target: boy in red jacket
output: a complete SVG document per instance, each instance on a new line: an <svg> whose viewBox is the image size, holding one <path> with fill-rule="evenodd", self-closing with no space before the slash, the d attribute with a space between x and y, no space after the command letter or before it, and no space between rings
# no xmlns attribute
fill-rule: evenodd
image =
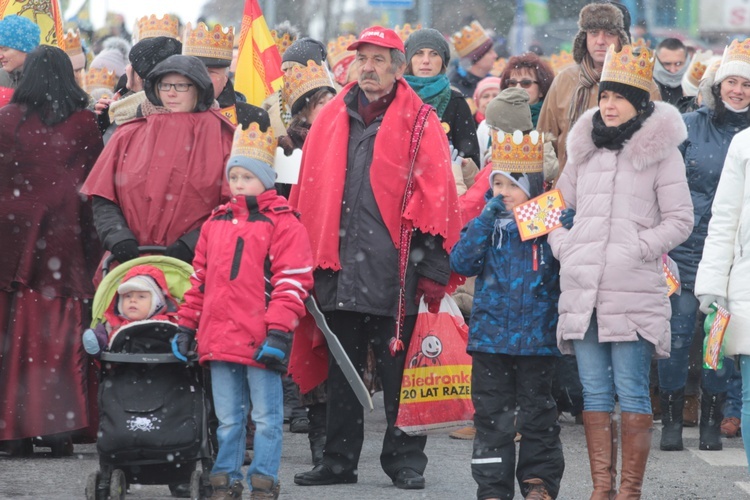
<svg viewBox="0 0 750 500"><path fill-rule="evenodd" d="M277 498L279 491L278 473L281 457L283 414L282 376L286 371L293 331L305 313L304 301L313 285L312 256L307 232L285 200L274 189L276 174L273 170L276 140L271 129L261 132L255 123L247 129L237 128L226 172L232 197L228 203L217 208L202 227L193 262L192 288L185 294L185 301L179 312L180 328L172 343L174 354L184 360L196 356L195 340L199 362L210 364L214 404L219 423L217 434L219 446L217 458L209 478L215 494L225 493L223 498L240 498L248 405L252 402L252 419L256 425L253 460L247 471L247 480L252 490L268 498Z"/></svg>

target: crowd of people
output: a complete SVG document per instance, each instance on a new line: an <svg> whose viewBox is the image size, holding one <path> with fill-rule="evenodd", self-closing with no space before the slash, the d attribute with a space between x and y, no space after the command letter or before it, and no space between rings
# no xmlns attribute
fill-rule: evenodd
<svg viewBox="0 0 750 500"><path fill-rule="evenodd" d="M628 9L614 2L588 4L581 10L571 52L547 58L532 51L500 59L491 35L476 20L450 37L433 28L391 29L374 25L326 44L300 34L287 23L275 32L285 85L256 107L232 86L236 60L234 30L202 23L181 27L172 16L143 18L131 41L112 37L89 62L74 42L62 49L41 44L40 28L24 16L0 19L0 263L0 451L15 456L30 456L34 445L50 445L56 457L72 453L73 444L97 440L97 360L121 326L140 321L168 321L179 326L171 344L175 357L209 369L218 448L210 479L212 499L241 498L244 479L254 498L278 498L282 439L285 418L295 432L308 432L313 468L294 475L300 487L356 483L365 421L358 397L305 306L314 299L354 367L383 397L387 423L380 458L384 473L398 489L425 489L426 435L409 435L396 426L404 367L421 300L435 313L446 296L453 294L468 322L474 425L451 436L474 441L470 462L478 499L512 499L517 485L525 499L557 498L565 468L558 418L565 410L584 424L594 498L640 498L655 420L661 418L661 450L683 450L682 426L699 424L701 450L722 450L721 438L742 435L750 452L750 357L746 220L750 186L745 172L750 105L750 39L733 41L721 56L693 50L674 37L652 44L632 37ZM161 270L140 264L129 269L99 324L90 330L92 302L105 256L124 266L141 255L145 247L162 247L165 255L192 265L195 273L182 300L173 296ZM558 229L524 240L513 209L556 188L564 201ZM731 312L721 369L704 368L691 346L702 341L703 319L719 305ZM297 182L279 183L274 165L300 156ZM678 276L679 288L670 295L664 267ZM700 399L700 417L691 415L690 397ZM169 485L175 496L190 495L182 485Z"/></svg>

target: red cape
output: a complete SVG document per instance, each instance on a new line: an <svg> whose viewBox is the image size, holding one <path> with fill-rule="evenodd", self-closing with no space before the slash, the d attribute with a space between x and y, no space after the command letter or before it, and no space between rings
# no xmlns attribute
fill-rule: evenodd
<svg viewBox="0 0 750 500"><path fill-rule="evenodd" d="M465 224L479 215L486 204L485 195L490 188L489 181L489 175L492 170L492 166L489 161L484 168L476 174L474 184L468 189L466 193L459 198L461 210L462 220Z"/></svg>

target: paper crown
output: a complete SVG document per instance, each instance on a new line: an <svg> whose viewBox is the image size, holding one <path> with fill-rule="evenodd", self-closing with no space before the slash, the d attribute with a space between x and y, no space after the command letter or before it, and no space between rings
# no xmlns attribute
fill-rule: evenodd
<svg viewBox="0 0 750 500"><path fill-rule="evenodd" d="M418 24L413 27L408 23L406 23L402 26L396 26L394 31L398 34L402 41L405 42L410 35L414 32L422 29L422 25Z"/></svg>
<svg viewBox="0 0 750 500"><path fill-rule="evenodd" d="M507 64L507 58L498 58L493 64L493 66L489 73L491 75L499 78L504 70Z"/></svg>
<svg viewBox="0 0 750 500"><path fill-rule="evenodd" d="M337 39L329 41L327 45L328 53L327 59L331 67L333 67L342 62L342 60L348 57L352 57L355 55L355 51L350 51L346 48L357 39L352 33L348 35L340 36Z"/></svg>
<svg viewBox="0 0 750 500"><path fill-rule="evenodd" d="M632 42L633 47L642 48L650 48L651 42L646 40L642 37L640 37Z"/></svg>
<svg viewBox="0 0 750 500"><path fill-rule="evenodd" d="M654 64L655 60L651 51L646 48L635 48L630 45L623 46L621 51L615 52L615 45L610 45L607 51L600 80L600 82L615 82L638 88L650 93Z"/></svg>
<svg viewBox="0 0 750 500"><path fill-rule="evenodd" d="M74 30L70 29L65 33L62 41L61 48L65 51L68 56L74 56L83 53L81 38L79 29Z"/></svg>
<svg viewBox="0 0 750 500"><path fill-rule="evenodd" d="M303 96L311 91L326 87L335 88L334 84L329 73L325 67L318 65L313 60L308 60L306 66L297 66L284 76L284 86L282 90L282 96L283 100L294 113L295 103Z"/></svg>
<svg viewBox="0 0 750 500"><path fill-rule="evenodd" d="M99 68L91 68L87 71L85 83L86 87L86 91L90 93L94 89L106 89L113 91L119 79L115 73L103 67Z"/></svg>
<svg viewBox="0 0 750 500"><path fill-rule="evenodd" d="M231 156L241 156L258 160L273 166L277 147L277 140L274 136L273 129L269 126L265 132L262 132L257 123L251 122L247 129L243 130L242 126L238 126L235 131L231 151Z"/></svg>
<svg viewBox="0 0 750 500"><path fill-rule="evenodd" d="M563 50L557 54L553 54L550 58L550 64L555 74L556 75L564 69L571 65L575 64L573 54Z"/></svg>
<svg viewBox="0 0 750 500"><path fill-rule="evenodd" d="M511 134L491 128L492 138L492 169L512 173L539 173L543 171L544 153L543 135L536 131L525 134L518 130Z"/></svg>
<svg viewBox="0 0 750 500"><path fill-rule="evenodd" d="M179 38L179 24L177 18L171 16L167 14L160 18L153 14L152 15L143 17L137 20L133 32L132 39L134 44L141 40L163 36L174 38Z"/></svg>
<svg viewBox="0 0 750 500"><path fill-rule="evenodd" d="M740 62L750 64L750 37L742 41L734 39L729 46L725 48L721 64L724 65L733 62Z"/></svg>
<svg viewBox="0 0 750 500"><path fill-rule="evenodd" d="M697 50L692 58L685 77L689 83L696 87L699 85L701 79L705 73L710 60L713 56L713 52L710 50L707 51Z"/></svg>
<svg viewBox="0 0 750 500"><path fill-rule="evenodd" d="M280 55L283 56L284 52L293 44L296 39L296 37L291 36L288 32L284 32L282 36L275 30L271 30L271 35L278 49Z"/></svg>
<svg viewBox="0 0 750 500"><path fill-rule="evenodd" d="M475 50L491 40L479 22L473 21L469 26L465 26L458 32L451 36L451 40L460 58L468 56Z"/></svg>
<svg viewBox="0 0 750 500"><path fill-rule="evenodd" d="M211 30L203 22L199 22L194 28L189 21L185 27L183 39L182 54L206 59L217 60L216 62L226 61L227 63L231 63L233 57L234 29L231 25L226 29L217 23ZM206 64L211 67L214 64Z"/></svg>

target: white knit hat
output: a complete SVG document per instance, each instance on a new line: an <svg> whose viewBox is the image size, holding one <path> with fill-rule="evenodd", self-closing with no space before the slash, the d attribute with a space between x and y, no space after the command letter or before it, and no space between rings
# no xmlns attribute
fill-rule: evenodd
<svg viewBox="0 0 750 500"><path fill-rule="evenodd" d="M148 318L152 317L155 313L162 310L166 306L164 292L152 277L145 275L137 275L120 284L117 290L118 296L118 310L122 315L123 307L123 295L127 293L135 291L150 292L152 297Z"/></svg>

